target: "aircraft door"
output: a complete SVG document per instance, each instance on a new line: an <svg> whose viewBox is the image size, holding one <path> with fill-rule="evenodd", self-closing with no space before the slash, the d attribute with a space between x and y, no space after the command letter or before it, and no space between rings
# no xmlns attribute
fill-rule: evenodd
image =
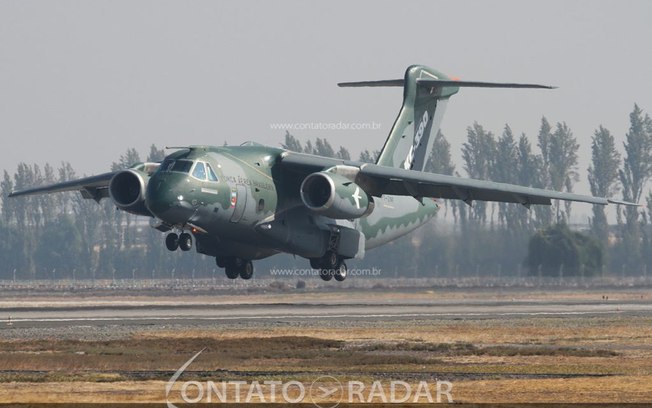
<svg viewBox="0 0 652 408"><path fill-rule="evenodd" d="M230 220L232 223L236 223L240 221L243 217L245 211L248 193L248 189L245 185L237 184L235 190L232 190L232 203L233 201L233 196L235 193L235 207L232 215Z"/></svg>

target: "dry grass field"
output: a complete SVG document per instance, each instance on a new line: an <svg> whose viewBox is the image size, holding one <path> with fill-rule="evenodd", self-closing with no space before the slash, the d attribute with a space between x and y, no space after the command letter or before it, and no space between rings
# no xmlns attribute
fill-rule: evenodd
<svg viewBox="0 0 652 408"><path fill-rule="evenodd" d="M68 337L22 338L0 337L0 402L165 402L165 384L179 367L198 351L204 350L183 375L182 380L247 381L297 380L309 385L321 375L330 375L341 381L355 380L367 384L400 380L414 385L421 381L447 380L453 384L452 394L455 402L641 402L652 403L652 315L600 315L419 319L395 321L351 321L326 327L319 322L268 322L252 325L227 324L198 326L137 327L116 338L99 334L92 339ZM179 391L175 388L170 399L179 401ZM563 294L564 298L577 298L581 295Z"/></svg>

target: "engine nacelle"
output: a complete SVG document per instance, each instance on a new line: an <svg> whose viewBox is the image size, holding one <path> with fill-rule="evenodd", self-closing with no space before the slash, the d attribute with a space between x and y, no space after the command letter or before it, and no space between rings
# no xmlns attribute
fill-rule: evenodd
<svg viewBox="0 0 652 408"><path fill-rule="evenodd" d="M115 205L122 210L126 211L133 214L140 215L151 216L151 214L145 205L145 196L147 183L149 179L149 175L141 171L132 168L116 173L111 180L108 188L109 194Z"/></svg>
<svg viewBox="0 0 652 408"><path fill-rule="evenodd" d="M307 176L302 183L300 189L301 198L305 206L312 211L321 215L336 219L353 219L362 217L370 214L373 210L374 205L373 201L363 189L348 179L340 175L326 172L316 172Z"/></svg>

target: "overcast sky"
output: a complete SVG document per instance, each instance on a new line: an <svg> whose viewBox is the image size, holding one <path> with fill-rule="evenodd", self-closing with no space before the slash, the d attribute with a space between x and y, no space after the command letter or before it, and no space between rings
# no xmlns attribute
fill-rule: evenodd
<svg viewBox="0 0 652 408"><path fill-rule="evenodd" d="M91 174L105 171L130 146L146 154L149 145L236 144L249 140L276 146L283 140L284 130L269 127L274 123L309 122L376 122L381 128L356 132L304 130L292 132L301 140L325 137L334 145L346 145L356 156L362 148L380 149L401 104L400 88L342 89L335 86L339 81L400 78L408 64L421 63L466 80L535 82L559 86L554 91L464 89L451 100L441 129L452 144L458 170L462 167L459 151L469 125L475 120L497 134L508 122L516 134L524 132L534 141L543 114L553 123L566 120L580 143L580 192L587 192L586 171L590 155L590 136L600 123L612 131L621 147L635 101L647 112L652 111L651 73L652 1L330 1L324 2L286 1L0 1L0 7L0 167L13 172L20 161L57 164L68 160L79 173Z"/></svg>

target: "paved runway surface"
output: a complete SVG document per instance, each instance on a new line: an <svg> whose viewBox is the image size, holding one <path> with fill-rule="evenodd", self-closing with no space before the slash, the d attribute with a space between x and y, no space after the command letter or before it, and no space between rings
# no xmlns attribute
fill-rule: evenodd
<svg viewBox="0 0 652 408"><path fill-rule="evenodd" d="M68 327L111 324L129 326L191 324L195 325L238 322L291 321L347 320L356 321L396 321L408 319L467 318L471 319L494 318L519 318L531 316L597 315L622 314L649 315L652 311L652 302L648 300L602 301L476 301L469 300L427 301L420 300L380 301L376 300L352 301L328 301L277 303L213 303L162 301L152 300L132 302L123 300L80 303L76 305L72 302L26 305L0 303L0 321L8 322L10 318L13 327L27 328L50 327Z"/></svg>

